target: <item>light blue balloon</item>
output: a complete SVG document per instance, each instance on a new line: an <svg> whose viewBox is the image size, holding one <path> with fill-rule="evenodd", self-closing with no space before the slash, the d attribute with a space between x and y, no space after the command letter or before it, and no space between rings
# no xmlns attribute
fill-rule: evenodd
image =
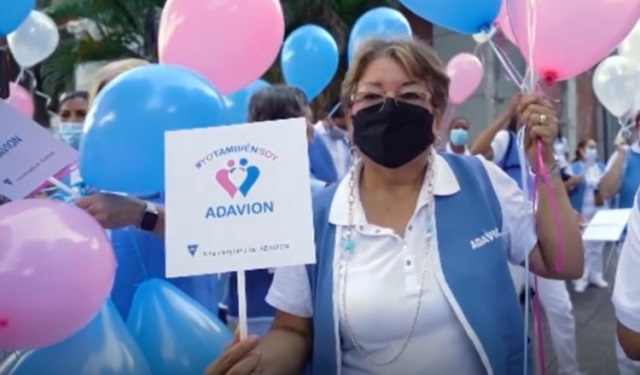
<svg viewBox="0 0 640 375"><path fill-rule="evenodd" d="M322 92L329 84L337 72L339 64L339 53L336 41L328 31L318 25L304 25L291 33L285 41L281 55L281 66L284 78L288 85L301 88L307 96L308 100L312 100Z"/></svg>
<svg viewBox="0 0 640 375"><path fill-rule="evenodd" d="M36 0L0 0L0 36L5 36L17 29L35 7Z"/></svg>
<svg viewBox="0 0 640 375"><path fill-rule="evenodd" d="M397 38L406 38L412 35L411 27L408 21L403 14L394 9L386 7L380 7L368 11L357 20L350 34L348 46L348 60L351 62L358 46L358 44L369 39L383 39L387 40Z"/></svg>
<svg viewBox="0 0 640 375"><path fill-rule="evenodd" d="M152 64L126 72L107 84L94 101L85 123L83 139L80 146L79 168L86 184L98 190L115 191L127 193L164 191L164 135L166 131L200 128L226 124L226 108L220 94L200 75L182 67Z"/></svg>
<svg viewBox="0 0 640 375"><path fill-rule="evenodd" d="M143 353L131 336L115 308L108 300L99 314L90 324L74 335L61 343L46 348L29 351L20 356L13 367L2 375L65 374L118 375L152 375Z"/></svg>
<svg viewBox="0 0 640 375"><path fill-rule="evenodd" d="M260 79L246 87L234 93L228 95L223 98L227 109L227 119L230 124L239 124L246 123L247 121L249 105L251 97L254 93L266 87L270 87L270 83Z"/></svg>
<svg viewBox="0 0 640 375"><path fill-rule="evenodd" d="M402 4L418 16L439 26L464 34L474 34L484 31L490 30L500 11L503 0L399 0Z"/></svg>
<svg viewBox="0 0 640 375"><path fill-rule="evenodd" d="M152 279L140 285L134 297L127 324L145 355L154 375L202 375L208 365L219 357L228 343L232 340L232 334L225 324L203 307L168 282L157 279Z"/></svg>

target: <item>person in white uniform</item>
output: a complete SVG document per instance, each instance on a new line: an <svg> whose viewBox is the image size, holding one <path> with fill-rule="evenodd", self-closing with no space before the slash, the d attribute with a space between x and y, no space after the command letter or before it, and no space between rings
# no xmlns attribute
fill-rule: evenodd
<svg viewBox="0 0 640 375"><path fill-rule="evenodd" d="M320 135L322 140L324 141L332 157L337 175L338 179L342 179L347 174L350 163L351 153L348 138L346 122L340 101L332 101L327 108L327 114L325 118L314 125L315 132Z"/></svg>
<svg viewBox="0 0 640 375"><path fill-rule="evenodd" d="M627 234L621 254L616 276L612 299L615 309L617 320L617 329L618 345L630 360L640 361L640 281L638 277L638 271L640 267L640 190L636 195L635 201L627 228ZM631 370L621 375L632 374Z"/></svg>
<svg viewBox="0 0 640 375"><path fill-rule="evenodd" d="M545 160L553 182L552 188L565 226L560 235L553 226L551 201L543 197L539 203L537 219L532 214L532 206L514 181L492 163L478 157L436 153L434 144L448 97L449 80L443 65L429 46L417 41L398 39L388 41L374 40L361 44L343 84L343 102L348 110L353 141L360 156L342 182L314 197L316 265L278 268L267 301L278 310L273 326L267 336L234 341L205 374L300 374L306 363L312 375L397 374L522 374L527 348L522 316L507 268L507 260L520 265L528 256L535 271L547 277L569 279L582 275L582 245L579 231L551 150L557 124L553 110L538 97L524 97L517 114L530 126L528 155L535 158L534 139L543 140ZM566 245L564 270L555 270L557 239Z"/></svg>
<svg viewBox="0 0 640 375"><path fill-rule="evenodd" d="M573 375L580 374L577 355L575 319L572 310L572 303L564 281L547 279L543 277L538 277L536 291L550 327L551 339L555 354L558 360L560 370L563 375ZM515 116L518 95L517 94L499 118L478 136L472 147L472 152L477 152L488 158L509 173L511 177L517 181L521 179L520 168L517 156L516 132L518 120ZM520 283L523 275L515 270L511 270L515 283ZM534 285L534 275L530 274L530 285ZM555 146L558 140L557 136L554 140L554 154L558 151ZM542 196L547 195L546 191L542 191ZM523 267L521 272L527 274ZM574 216L571 220L576 221ZM562 221L564 227L566 222ZM556 158L560 164L560 159Z"/></svg>
<svg viewBox="0 0 640 375"><path fill-rule="evenodd" d="M584 223L589 223L599 209L606 208L606 204L598 190L600 179L604 171L604 165L598 161L597 143L592 139L579 141L576 151L576 158L569 168L572 175L579 178L578 183L570 186L569 197L575 210L580 213ZM607 288L608 284L605 280L603 274L603 255L604 243L599 241L585 241L584 245L585 251L585 272L582 278L574 282L575 291L581 293L585 291L589 284L602 288Z"/></svg>
<svg viewBox="0 0 640 375"><path fill-rule="evenodd" d="M469 151L467 147L468 142L469 138L469 122L467 118L463 117L456 117L450 121L449 128L448 140L445 150L448 152L463 155L470 155Z"/></svg>

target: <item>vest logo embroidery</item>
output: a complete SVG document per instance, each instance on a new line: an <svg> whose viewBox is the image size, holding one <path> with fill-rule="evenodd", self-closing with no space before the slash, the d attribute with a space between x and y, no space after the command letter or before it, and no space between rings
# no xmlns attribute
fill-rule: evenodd
<svg viewBox="0 0 640 375"><path fill-rule="evenodd" d="M486 232L482 235L478 237L471 240L470 243L472 250L478 249L498 239L502 236L498 228L494 228L493 230Z"/></svg>

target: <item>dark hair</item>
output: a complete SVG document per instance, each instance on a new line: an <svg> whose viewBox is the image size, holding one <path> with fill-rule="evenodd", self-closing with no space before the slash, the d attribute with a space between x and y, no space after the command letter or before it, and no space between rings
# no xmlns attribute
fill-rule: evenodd
<svg viewBox="0 0 640 375"><path fill-rule="evenodd" d="M575 152L575 157L574 161L579 161L583 159L581 159L580 150L585 148L589 140L582 139L578 144L577 144Z"/></svg>
<svg viewBox="0 0 640 375"><path fill-rule="evenodd" d="M64 103L65 103L71 100L76 99L80 99L84 100L88 102L89 96L88 92L86 91L76 91L63 95L63 96L59 103L60 108Z"/></svg>
<svg viewBox="0 0 640 375"><path fill-rule="evenodd" d="M294 87L281 85L277 85L259 90L252 95L249 103L248 122L267 121L280 120L306 116L305 112L308 102L306 95L301 89Z"/></svg>

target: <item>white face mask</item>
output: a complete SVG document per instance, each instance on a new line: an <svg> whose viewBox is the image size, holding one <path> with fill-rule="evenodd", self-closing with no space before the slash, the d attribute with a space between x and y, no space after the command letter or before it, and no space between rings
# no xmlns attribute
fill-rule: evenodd
<svg viewBox="0 0 640 375"><path fill-rule="evenodd" d="M59 138L77 150L79 148L79 144L82 136L83 128L83 124L74 122L61 122L57 127L56 133Z"/></svg>

